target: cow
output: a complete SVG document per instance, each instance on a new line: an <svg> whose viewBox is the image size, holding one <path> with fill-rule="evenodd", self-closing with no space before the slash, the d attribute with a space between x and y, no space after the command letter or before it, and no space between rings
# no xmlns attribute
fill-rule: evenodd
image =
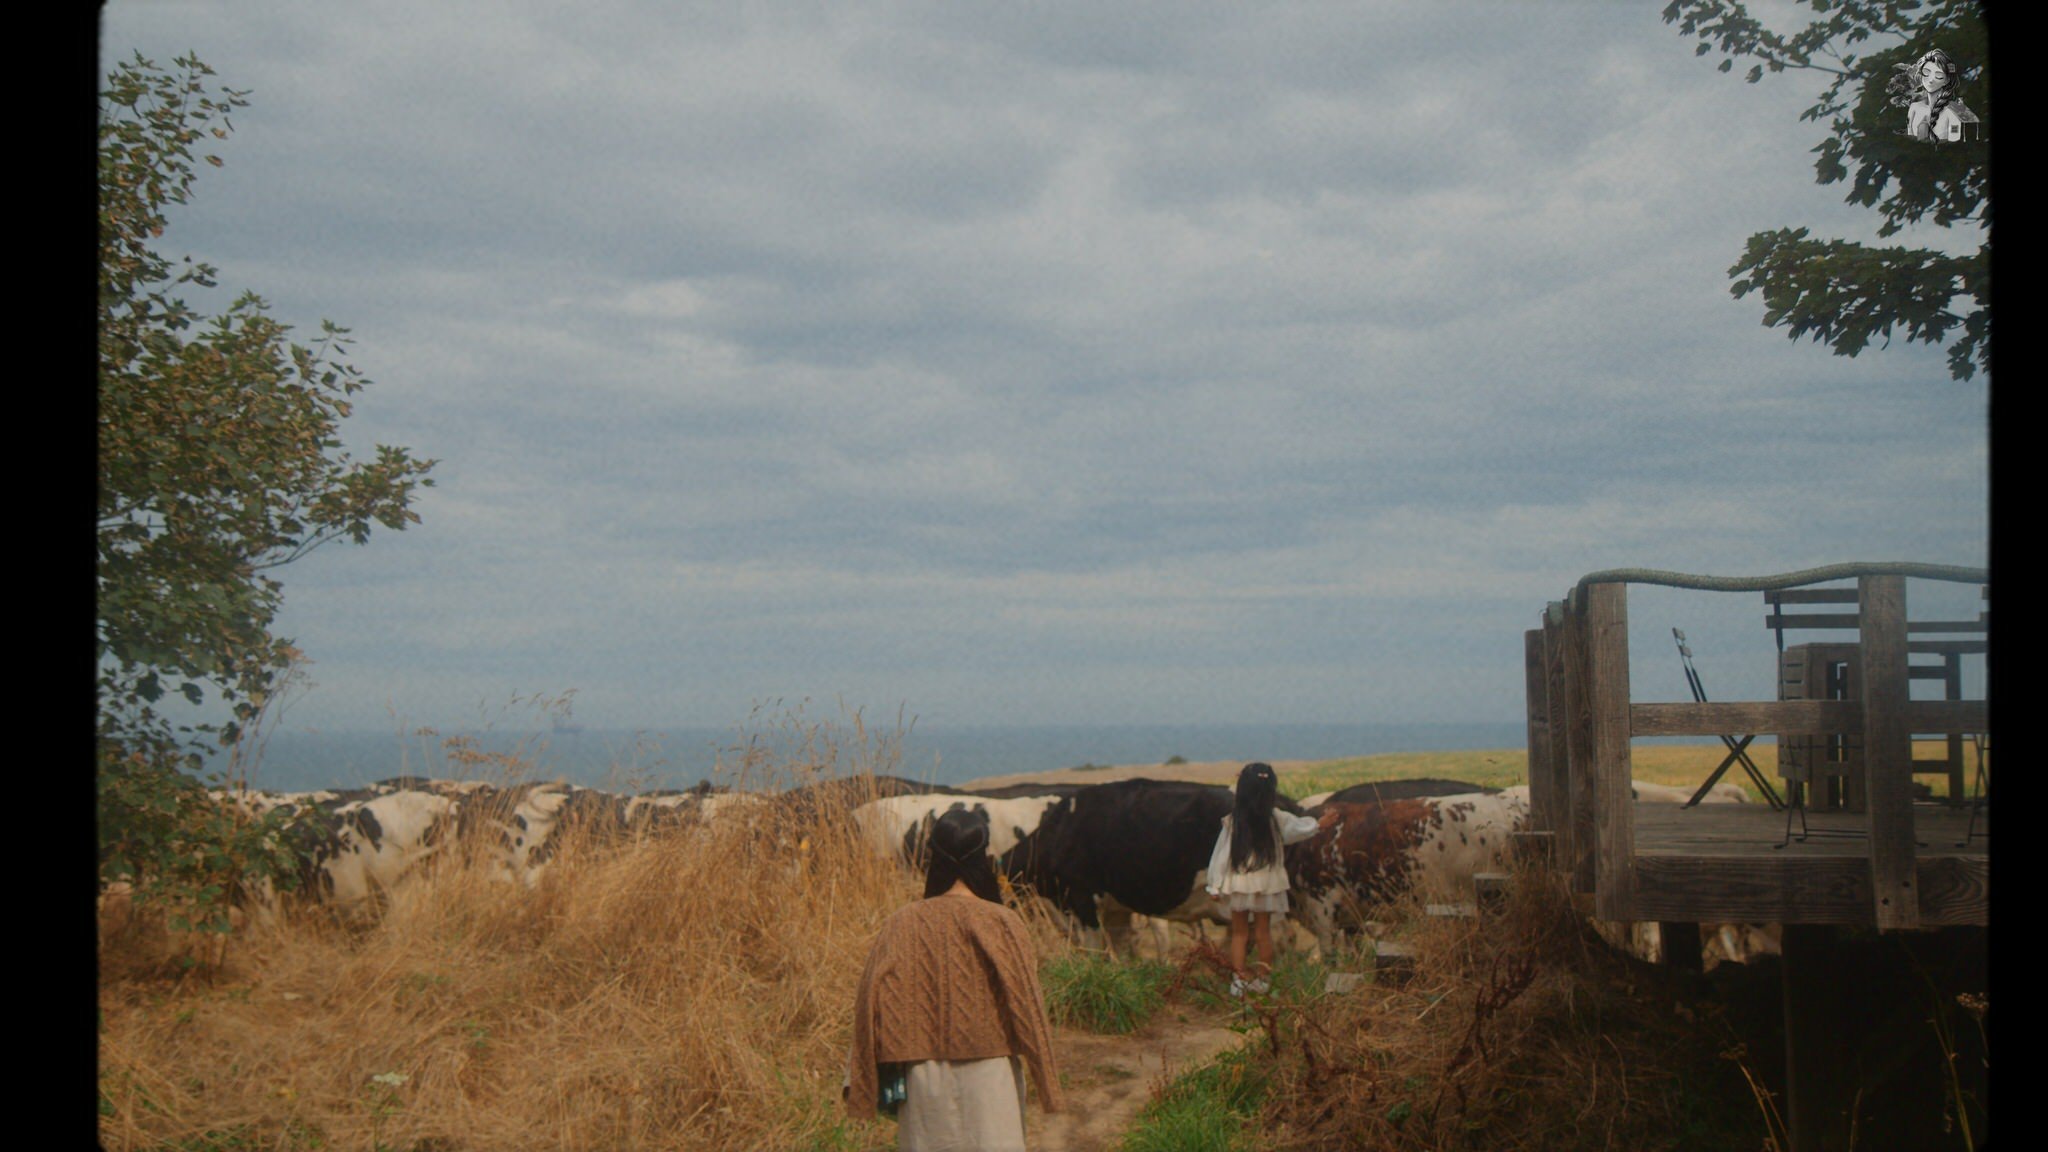
<svg viewBox="0 0 2048 1152"><path fill-rule="evenodd" d="M1469 891L1474 873L1509 869L1511 858L1511 833L1523 827L1528 817L1526 795L1480 792L1388 800L1378 803L1325 802L1320 811L1339 810L1338 823L1287 849L1292 915L1314 933L1321 949L1329 954L1341 928L1351 923L1353 913L1413 892L1426 896L1451 896Z"/></svg>
<svg viewBox="0 0 2048 1152"><path fill-rule="evenodd" d="M1306 809L1331 801L1347 803L1376 803L1393 800L1468 794L1497 794L1500 790L1487 786L1461 781L1436 778L1416 778L1395 780L1362 782L1337 791L1301 801L1301 806Z"/></svg>
<svg viewBox="0 0 2048 1152"><path fill-rule="evenodd" d="M1062 783L1033 783L1028 782L994 787L978 787L960 790L962 794L994 799L1008 799L1046 796L1053 797L1071 796L1090 785Z"/></svg>
<svg viewBox="0 0 2048 1152"><path fill-rule="evenodd" d="M316 839L307 862L311 868L309 892L343 907L358 906L389 890L403 876L416 869L420 862L438 854L447 845L459 804L455 798L428 791L402 790L344 802L333 806L317 805L312 815L327 834Z"/></svg>
<svg viewBox="0 0 2048 1152"><path fill-rule="evenodd" d="M918 782L895 776L863 774L819 780L785 792L776 797L777 810L787 819L799 825L809 824L840 813L849 813L860 806L873 800L899 796L927 794L958 794L959 790L943 785Z"/></svg>
<svg viewBox="0 0 2048 1152"><path fill-rule="evenodd" d="M1136 778L1083 787L1071 795L1056 798L1044 811L1036 829L999 858L1003 875L1046 899L1090 935L1101 935L1107 923L1113 947L1127 934L1131 912L1167 919L1223 919L1203 889L1207 866L1224 818L1233 808L1233 793L1226 787Z"/></svg>
<svg viewBox="0 0 2048 1152"><path fill-rule="evenodd" d="M1000 858L1038 827L1042 815L1061 797L1050 795L995 799L952 793L896 796L875 800L854 809L853 818L864 840L879 853L893 857L922 872L926 864L924 847L933 823L950 811L968 811L989 830L987 851L992 860Z"/></svg>

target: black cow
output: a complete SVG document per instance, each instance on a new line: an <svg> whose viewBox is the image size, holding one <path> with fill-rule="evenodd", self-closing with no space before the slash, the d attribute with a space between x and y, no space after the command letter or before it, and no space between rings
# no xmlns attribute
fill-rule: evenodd
<svg viewBox="0 0 2048 1152"><path fill-rule="evenodd" d="M993 799L1009 799L1048 796L1068 797L1092 785L1064 783L1027 783L964 789L963 794Z"/></svg>
<svg viewBox="0 0 2048 1152"><path fill-rule="evenodd" d="M1011 882L1027 885L1093 933L1102 930L1105 912L1127 927L1129 911L1157 918L1213 917L1206 894L1199 887L1225 816L1233 809L1233 792L1225 787L1139 778L1087 786L1048 807L1035 830L998 861Z"/></svg>

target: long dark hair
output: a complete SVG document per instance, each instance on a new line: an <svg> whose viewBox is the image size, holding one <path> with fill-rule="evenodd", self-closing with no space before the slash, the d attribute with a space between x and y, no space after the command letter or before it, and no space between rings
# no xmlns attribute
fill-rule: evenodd
<svg viewBox="0 0 2048 1152"><path fill-rule="evenodd" d="M1275 858L1276 846L1273 831L1273 815L1277 792L1277 778L1271 766L1262 762L1249 763L1242 769L1236 786L1230 847L1230 865L1233 872L1251 871L1270 865Z"/></svg>
<svg viewBox="0 0 2048 1152"><path fill-rule="evenodd" d="M940 895L952 888L956 881L964 880L971 891L984 900L1001 903L1001 895L988 854L989 830L987 819L963 808L949 811L932 824L928 842L929 855L924 894L926 898Z"/></svg>

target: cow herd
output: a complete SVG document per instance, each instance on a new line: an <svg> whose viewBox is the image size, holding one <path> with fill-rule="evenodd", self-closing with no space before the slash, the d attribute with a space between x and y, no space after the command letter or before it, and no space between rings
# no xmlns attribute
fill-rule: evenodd
<svg viewBox="0 0 2048 1152"><path fill-rule="evenodd" d="M1090 944L1127 948L1134 916L1147 917L1162 934L1166 923L1228 923L1205 889L1205 871L1223 819L1233 808L1230 788L1188 782L1127 779L1092 785L1054 784L967 791L883 776L833 779L774 795L698 788L625 795L564 783L509 785L399 777L356 790L290 793L238 790L218 795L256 815L277 813L299 860L299 890L342 909L365 907L421 865L459 843L481 848L494 871L528 887L538 883L571 825L602 833L660 831L778 813L809 821L827 810L849 814L863 844L920 871L931 824L951 810L965 810L988 825L991 861L1012 891L1045 901ZM1296 814L1340 813L1335 823L1285 850L1294 916L1326 950L1379 906L1407 894L1453 900L1471 894L1474 874L1509 870L1511 835L1528 820L1527 787L1496 790L1458 781L1421 779L1371 783L1280 804ZM1765 947L1733 926L1704 926L1707 941L1723 940L1729 953Z"/></svg>

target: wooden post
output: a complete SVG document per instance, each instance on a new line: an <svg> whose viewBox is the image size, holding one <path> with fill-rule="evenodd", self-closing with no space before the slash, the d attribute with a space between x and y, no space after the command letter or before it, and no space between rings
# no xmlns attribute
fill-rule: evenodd
<svg viewBox="0 0 2048 1152"><path fill-rule="evenodd" d="M1907 708L1909 689L1904 578L1897 576L1867 576L1859 579L1859 601L1863 718L1863 775L1869 825L1871 875L1876 924L1880 931L1918 928L1921 922L1918 895L1914 886L1917 869L1911 799L1912 747Z"/></svg>
<svg viewBox="0 0 2048 1152"><path fill-rule="evenodd" d="M1549 710L1545 672L1542 629L1525 631L1525 689L1527 745L1527 780L1530 791L1530 827L1538 829L1552 828L1549 815L1551 806L1549 759L1551 749L1549 734Z"/></svg>
<svg viewBox="0 0 2048 1152"><path fill-rule="evenodd" d="M1384 940L1376 942L1373 975L1374 983L1391 986L1403 986L1410 982L1415 970L1415 958L1412 948L1407 945Z"/></svg>
<svg viewBox="0 0 2048 1152"><path fill-rule="evenodd" d="M1596 915L1601 919L1634 921L1634 861L1630 694L1625 583L1603 583L1586 587L1586 625L1588 661L1588 709L1591 731L1594 833L1596 844Z"/></svg>
<svg viewBox="0 0 2048 1152"><path fill-rule="evenodd" d="M1856 985L1842 971L1844 955L1831 925L1787 923L1781 935L1781 978L1785 1032L1786 1102L1784 1118L1792 1152L1847 1152L1851 1126L1847 1112L1850 1093L1844 1089L1848 1069L1854 1068L1854 1051L1846 1041L1845 1023L1853 1018Z"/></svg>
<svg viewBox="0 0 2048 1152"><path fill-rule="evenodd" d="M1495 916L1506 909L1512 878L1509 873L1482 872L1474 874L1475 901L1480 913Z"/></svg>
<svg viewBox="0 0 2048 1152"><path fill-rule="evenodd" d="M1948 802L1952 805L1962 804L1966 798L1965 766L1963 747L1964 736L1960 733L1949 733L1946 739L1946 756L1948 763ZM1961 652L1944 653L1944 700L1962 700Z"/></svg>
<svg viewBox="0 0 2048 1152"><path fill-rule="evenodd" d="M1703 972L1703 948L1701 928L1698 922L1659 922L1659 935L1661 947L1660 962L1664 965L1697 973Z"/></svg>
<svg viewBox="0 0 2048 1152"><path fill-rule="evenodd" d="M1545 694L1549 710L1548 720L1550 787L1549 824L1544 827L1556 834L1557 845L1552 853L1553 866L1569 866L1568 862L1575 859L1570 850L1570 754L1568 732L1570 722L1565 691L1564 637L1564 605L1553 601L1546 608L1544 619Z"/></svg>
<svg viewBox="0 0 2048 1152"><path fill-rule="evenodd" d="M1583 603L1567 603L1563 615L1564 682L1566 707L1567 763L1567 824L1560 828L1567 853L1562 859L1572 879L1572 891L1592 894L1596 887L1594 827L1593 823L1594 783L1590 703L1587 675L1587 636Z"/></svg>

